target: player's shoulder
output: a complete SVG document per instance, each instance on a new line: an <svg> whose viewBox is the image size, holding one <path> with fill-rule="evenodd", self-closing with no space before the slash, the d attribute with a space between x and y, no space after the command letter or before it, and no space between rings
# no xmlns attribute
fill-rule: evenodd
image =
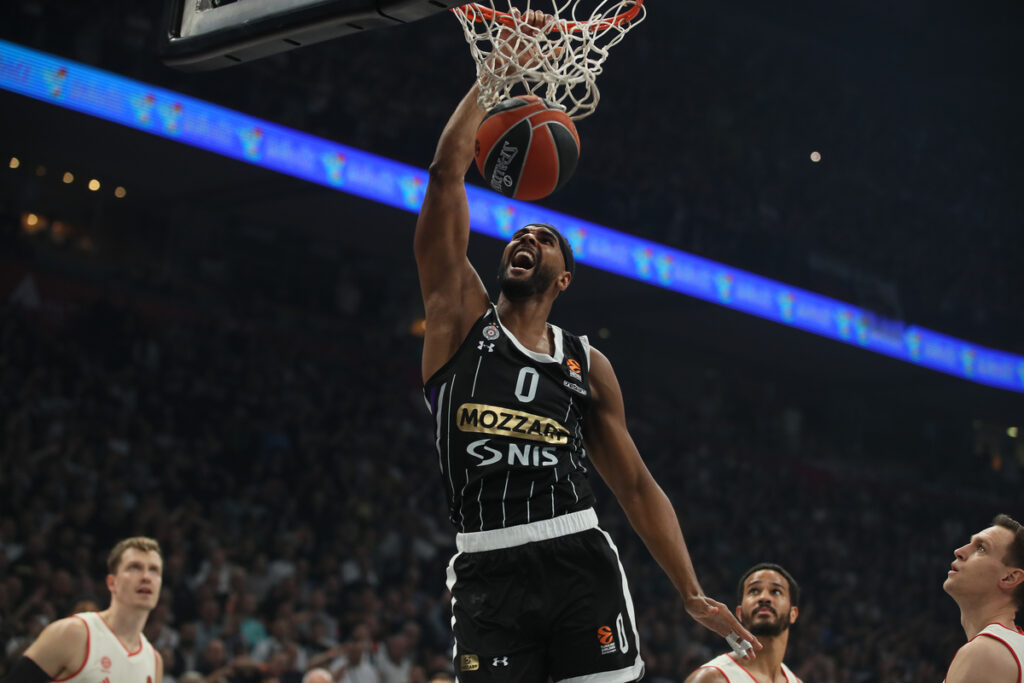
<svg viewBox="0 0 1024 683"><path fill-rule="evenodd" d="M46 626L37 638L25 651L25 656L31 659L45 672L53 678L64 676L81 668L87 659L89 634L85 620L79 616L71 616L53 622Z"/></svg>
<svg viewBox="0 0 1024 683"><path fill-rule="evenodd" d="M716 667L709 664L705 664L691 673L684 683L726 683L728 680L724 673Z"/></svg>
<svg viewBox="0 0 1024 683"><path fill-rule="evenodd" d="M591 375L602 373L614 373L611 362L607 355L594 346L589 345L589 368Z"/></svg>
<svg viewBox="0 0 1024 683"><path fill-rule="evenodd" d="M88 626L82 615L73 615L52 622L46 626L40 634L40 640L44 637L57 639L76 638L83 638L88 636Z"/></svg>
<svg viewBox="0 0 1024 683"><path fill-rule="evenodd" d="M1004 642L987 634L980 634L961 647L956 654L950 666L945 683L961 683L1011 681L1019 681L1020 671L1018 663L1013 653Z"/></svg>

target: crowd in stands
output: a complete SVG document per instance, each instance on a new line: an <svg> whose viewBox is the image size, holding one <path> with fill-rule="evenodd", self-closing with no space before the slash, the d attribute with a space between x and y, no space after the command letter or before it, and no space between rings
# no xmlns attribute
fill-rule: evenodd
<svg viewBox="0 0 1024 683"><path fill-rule="evenodd" d="M165 278L162 292L122 271L63 268L37 256L4 265L19 277L0 296L0 630L4 667L16 658L48 622L80 610L106 607L105 555L117 539L137 533L154 536L164 549L163 592L145 632L164 657L167 683L296 683L310 671L324 667L337 683L419 683L452 676L450 618L443 571L454 549L418 378L420 340L395 326L391 312L416 290L344 310L311 326L312 313L271 294L262 309L223 305L248 282L226 283L224 292L187 278ZM631 431L649 466L675 503L706 592L735 605L735 582L744 569L759 561L779 561L801 582L804 597L786 661L806 680L822 683L937 681L963 638L955 606L940 588L952 551L1000 510L1021 516L1016 489L964 471L958 463L887 452L861 462L842 433L795 427L789 409L771 396L765 380L709 370L684 393L670 398L656 391L626 395ZM723 648L720 639L695 625L597 477L599 516L619 548L630 579L650 681L678 681ZM3 240L31 255L36 247L7 223Z"/></svg>
<svg viewBox="0 0 1024 683"><path fill-rule="evenodd" d="M1012 122L1020 101L1008 98L1010 76L1003 53L1010 45L1003 18L1017 9L927 13L933 29L921 32L916 6L865 8L850 17L842 7L764 8L760 2L740 2L723 9L671 3L650 8L650 18L613 49L598 83L604 93L597 114L580 122L584 153L575 179L550 200L551 206L616 228L864 306L887 317L907 320L1008 350L1020 351L1021 322L1014 292L1024 291L1020 271L1006 255L1021 248L1015 193ZM471 58L455 20L441 16L399 28L367 32L217 72L182 73L162 65L157 57L167 1L105 3L103 10L72 1L17 0L8 9L1 36L420 166L428 164L438 132L474 74ZM823 153L820 165L807 161L813 148Z"/></svg>

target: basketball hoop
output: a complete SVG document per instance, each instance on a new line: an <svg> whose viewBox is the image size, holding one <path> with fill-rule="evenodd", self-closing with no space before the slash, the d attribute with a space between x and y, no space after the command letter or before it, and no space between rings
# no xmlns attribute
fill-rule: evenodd
<svg viewBox="0 0 1024 683"><path fill-rule="evenodd" d="M591 0L590 5L597 5L589 13L581 7L587 0L551 0L551 8L530 7L531 0L526 0L527 8L520 13L513 9L512 0L488 0L488 3L470 3L452 10L461 23L477 67L477 79L480 86L479 105L488 110L499 102L512 96L512 90L517 87L561 106L572 119L579 120L591 114L598 104L599 96L596 80L611 47L618 43L631 28L642 21L646 14L643 0ZM529 9L541 9L554 18L541 31L528 26L522 18Z"/></svg>

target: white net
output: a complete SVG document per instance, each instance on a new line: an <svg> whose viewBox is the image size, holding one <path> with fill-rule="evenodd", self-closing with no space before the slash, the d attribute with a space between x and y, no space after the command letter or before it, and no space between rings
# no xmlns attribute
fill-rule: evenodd
<svg viewBox="0 0 1024 683"><path fill-rule="evenodd" d="M484 3L472 3L453 9L463 28L477 67L477 79L480 85L479 105L487 110L508 97L520 94L533 94L562 106L572 119L581 119L594 112L600 96L596 81L611 48L618 43L631 28L644 19L646 11L642 0L552 0L530 4L532 0L524 0L525 6L514 8L511 0L489 0ZM553 18L539 30L527 23L524 18L530 9L542 11Z"/></svg>

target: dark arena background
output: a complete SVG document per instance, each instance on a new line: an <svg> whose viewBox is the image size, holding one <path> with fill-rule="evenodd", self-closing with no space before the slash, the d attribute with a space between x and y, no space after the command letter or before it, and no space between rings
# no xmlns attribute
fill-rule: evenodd
<svg viewBox="0 0 1024 683"><path fill-rule="evenodd" d="M974 351L960 352L960 377L592 266L585 259L551 320L590 339L612 360L623 388L630 430L649 467L675 503L704 589L732 606L738 574L757 561L778 561L796 576L804 595L786 661L806 682L939 681L964 636L956 606L941 588L953 551L1000 512L1024 519L1024 247L1020 55L1021 3L677 1L661 1L611 54L598 81L603 96L596 114L578 123L583 149L576 175L542 206L868 311L863 334L906 336L914 325L1009 357L1008 389L978 381ZM411 246L416 214L7 89L0 91L0 667L4 671L44 627L90 596L105 607L105 556L117 538L142 533L160 540L165 562L163 595L145 631L163 654L169 683L295 683L311 665L347 661L342 683L420 683L450 671L451 638L443 572L454 547L418 376L423 316ZM4 50L25 47L424 170L447 117L475 75L459 24L444 11L421 21L353 34L220 70L185 73L161 62L163 3L9 0L0 11ZM631 581L650 681L680 681L724 646L694 623L603 485L595 480L602 523L616 541ZM469 254L491 290L502 242L474 233ZM15 79L8 50L0 74Z"/></svg>

